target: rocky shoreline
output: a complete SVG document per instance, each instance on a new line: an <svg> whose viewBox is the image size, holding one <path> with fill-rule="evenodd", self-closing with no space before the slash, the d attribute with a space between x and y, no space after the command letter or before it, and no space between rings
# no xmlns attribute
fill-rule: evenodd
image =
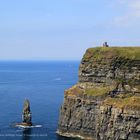
<svg viewBox="0 0 140 140"><path fill-rule="evenodd" d="M70 133L66 132L68 133L64 132L57 131L56 133L59 135L66 137L75 138L77 138L89 140L96 140L94 139L89 137L85 137L78 134Z"/></svg>

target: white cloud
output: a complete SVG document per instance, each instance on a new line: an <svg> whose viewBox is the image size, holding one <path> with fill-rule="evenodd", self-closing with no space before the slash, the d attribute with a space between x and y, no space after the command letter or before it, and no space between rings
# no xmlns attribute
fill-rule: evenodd
<svg viewBox="0 0 140 140"><path fill-rule="evenodd" d="M129 1L128 6L134 10L140 10L140 0L134 0L130 2Z"/></svg>
<svg viewBox="0 0 140 140"><path fill-rule="evenodd" d="M137 9L138 8L139 10L140 6L140 0L116 0L116 2L122 5L125 5L131 8L136 8Z"/></svg>
<svg viewBox="0 0 140 140"><path fill-rule="evenodd" d="M130 26L135 26L140 24L140 0L117 0L118 6L120 6L126 8L126 12L119 16L114 18L113 20L113 24L117 25L118 26L127 26L125 27Z"/></svg>

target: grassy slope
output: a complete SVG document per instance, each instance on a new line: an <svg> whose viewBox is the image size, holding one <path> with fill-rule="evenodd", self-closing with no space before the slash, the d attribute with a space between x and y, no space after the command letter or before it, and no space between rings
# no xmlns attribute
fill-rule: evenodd
<svg viewBox="0 0 140 140"><path fill-rule="evenodd" d="M119 98L106 98L104 102L102 103L105 105L113 105L114 107L121 108L129 109L136 110L140 110L140 97L138 96L131 96L133 97Z"/></svg>

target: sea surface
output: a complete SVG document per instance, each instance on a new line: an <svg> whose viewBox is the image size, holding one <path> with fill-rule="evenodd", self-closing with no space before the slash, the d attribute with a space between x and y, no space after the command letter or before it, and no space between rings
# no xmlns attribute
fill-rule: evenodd
<svg viewBox="0 0 140 140"><path fill-rule="evenodd" d="M58 124L59 112L62 102L63 104L64 91L76 83L78 79L78 71L79 61L63 61L59 62L51 61L47 62L43 61L33 62L21 61L4 61L0 63L0 140L76 140L72 138L61 137L56 134L57 126ZM15 127L12 125L22 121L22 116L21 118L23 108L23 104L25 99L29 99L31 105L32 119L33 123L37 127L27 129Z"/></svg>

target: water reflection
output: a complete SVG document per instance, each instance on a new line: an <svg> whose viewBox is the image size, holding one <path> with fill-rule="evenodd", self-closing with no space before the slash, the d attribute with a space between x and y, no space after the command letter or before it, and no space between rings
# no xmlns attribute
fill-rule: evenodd
<svg viewBox="0 0 140 140"><path fill-rule="evenodd" d="M31 129L29 128L27 129L23 129L22 133L23 135L22 136L22 140L30 140L31 136Z"/></svg>

